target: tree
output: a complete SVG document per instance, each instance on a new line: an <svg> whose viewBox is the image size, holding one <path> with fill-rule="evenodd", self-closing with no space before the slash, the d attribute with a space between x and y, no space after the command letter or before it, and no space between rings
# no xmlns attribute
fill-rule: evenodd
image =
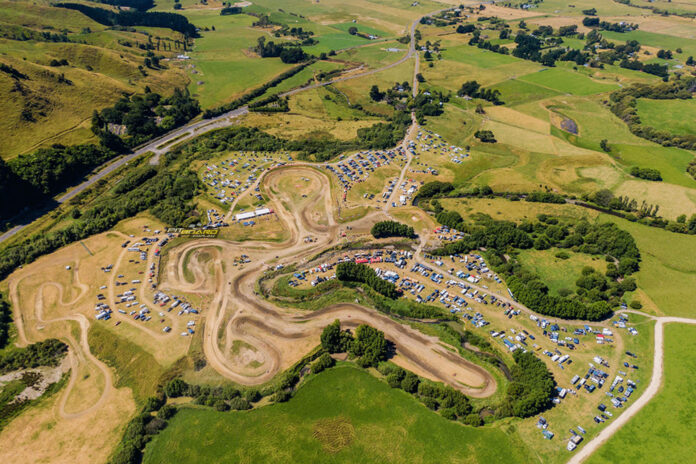
<svg viewBox="0 0 696 464"><path fill-rule="evenodd" d="M414 393L417 391L420 381L417 375L411 372L406 373L406 374L401 382L401 388L405 391L409 393Z"/></svg>
<svg viewBox="0 0 696 464"><path fill-rule="evenodd" d="M183 396L188 393L188 384L181 379L177 378L170 381L165 387L165 393L167 397L174 398Z"/></svg>
<svg viewBox="0 0 696 464"><path fill-rule="evenodd" d="M385 92L380 92L379 88L377 85L373 85L370 90L370 91L369 95L372 100L377 102L383 100L385 96Z"/></svg>
<svg viewBox="0 0 696 464"><path fill-rule="evenodd" d="M330 353L336 353L345 352L349 349L352 339L349 333L341 330L340 327L340 322L337 318L334 322L325 327L320 337L322 347Z"/></svg>
<svg viewBox="0 0 696 464"><path fill-rule="evenodd" d="M350 35L356 35L358 32L358 28L354 26L350 26L352 27L349 27L348 32Z"/></svg>
<svg viewBox="0 0 696 464"><path fill-rule="evenodd" d="M492 131L488 130L479 130L475 132L474 136L480 140L481 142L488 143L496 143L497 141Z"/></svg>
<svg viewBox="0 0 696 464"><path fill-rule="evenodd" d="M456 29L456 33L463 34L473 32L476 28L474 24L460 24Z"/></svg>
<svg viewBox="0 0 696 464"><path fill-rule="evenodd" d="M417 73L416 76L417 81L420 83L426 82L424 77L421 73Z"/></svg>
<svg viewBox="0 0 696 464"><path fill-rule="evenodd" d="M362 367L376 367L380 361L385 361L388 347L386 339L384 337L384 333L365 324L362 324L356 328L355 339L351 345L350 353L358 358L357 363Z"/></svg>
<svg viewBox="0 0 696 464"><path fill-rule="evenodd" d="M604 151L608 153L612 150L611 149L608 143L607 139L602 139L600 142L600 148Z"/></svg>
<svg viewBox="0 0 696 464"><path fill-rule="evenodd" d="M312 364L311 371L316 374L321 372L324 370L334 366L335 364L335 360L328 353L324 353Z"/></svg>

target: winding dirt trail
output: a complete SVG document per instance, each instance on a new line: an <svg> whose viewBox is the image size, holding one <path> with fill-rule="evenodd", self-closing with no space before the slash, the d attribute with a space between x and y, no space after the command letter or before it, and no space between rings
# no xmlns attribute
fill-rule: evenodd
<svg viewBox="0 0 696 464"><path fill-rule="evenodd" d="M80 328L80 341L74 339L73 335L67 335L66 340L69 347L68 356L72 371L67 385L57 405L57 413L60 418L70 420L79 418L92 413L100 409L108 399L114 388L111 370L102 362L92 354L88 341L89 320L81 313L49 319L44 318L45 305L44 301L45 291L52 286L57 292L56 303L65 307L74 305L78 301L89 291L89 286L80 282L78 270L79 262L76 262L73 270L74 284L79 289L79 293L69 301L65 301L64 286L56 282L46 282L37 289L35 299L34 308L37 326L42 326L62 322L76 322ZM104 388L98 400L92 405L80 411L71 413L66 412L66 404L76 384L79 365L91 363L103 374L105 383ZM14 322L17 328L20 345L28 345L24 324L24 320L21 316ZM18 286L22 279L10 281L10 298L14 303L18 302Z"/></svg>

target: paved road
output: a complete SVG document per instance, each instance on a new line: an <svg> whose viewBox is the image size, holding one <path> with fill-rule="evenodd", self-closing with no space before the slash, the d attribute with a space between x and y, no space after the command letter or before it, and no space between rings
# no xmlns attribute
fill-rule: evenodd
<svg viewBox="0 0 696 464"><path fill-rule="evenodd" d="M169 151L175 143L179 143L212 130L227 127L234 124L236 118L248 113L248 106L244 106L213 118L196 122L176 129L163 136L149 142L130 154L124 156L106 165L97 173L57 199L57 204L63 204L106 176L125 165L136 157L152 151L155 155L150 163L156 164L159 160L160 155ZM313 84L288 91L280 94L281 97L293 95L305 91L353 79L369 76L390 69L403 63L414 55L418 58L415 49L415 30L420 18L412 22L410 30L411 39L408 52L399 60L383 67L356 74L341 77L325 82ZM48 206L34 211L23 218L22 223L12 228L0 236L0 242L4 241L18 233L44 214L52 210L54 206ZM447 9L445 8L425 15L425 17L436 14Z"/></svg>
<svg viewBox="0 0 696 464"><path fill-rule="evenodd" d="M612 422L595 437L581 448L569 459L568 464L580 464L605 443L624 425L644 407L659 391L662 385L664 366L664 324L669 323L677 323L696 324L696 319L691 319L675 317L657 317L636 311L619 311L640 314L656 320L654 331L655 347L653 365L653 369L651 381L644 393L623 412L617 419Z"/></svg>

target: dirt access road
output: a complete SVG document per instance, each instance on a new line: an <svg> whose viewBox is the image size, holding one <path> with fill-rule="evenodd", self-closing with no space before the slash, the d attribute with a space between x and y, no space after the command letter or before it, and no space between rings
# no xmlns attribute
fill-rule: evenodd
<svg viewBox="0 0 696 464"><path fill-rule="evenodd" d="M663 383L664 361L664 325L670 323L696 324L696 319L692 319L677 317L657 317L637 311L628 310L623 312L638 314L655 320L654 336L655 342L652 377L649 385L642 395L623 412L619 417L600 432L595 438L590 441L568 460L568 464L579 464L583 462L606 442L623 426L643 408L659 391Z"/></svg>

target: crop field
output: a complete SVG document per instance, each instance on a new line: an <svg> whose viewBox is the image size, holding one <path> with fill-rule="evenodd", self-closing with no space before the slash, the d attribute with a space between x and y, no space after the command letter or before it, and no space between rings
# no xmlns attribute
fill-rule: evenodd
<svg viewBox="0 0 696 464"><path fill-rule="evenodd" d="M676 462L688 459L688 447L677 446L676 443L689 443L692 438L694 407L696 403L696 394L691 384L691 374L696 368L696 360L694 356L696 349L696 327L684 324L667 324L664 329L665 355L664 377L661 391L586 462L593 464L616 463L630 463L655 460L658 455L661 462Z"/></svg>
<svg viewBox="0 0 696 464"><path fill-rule="evenodd" d="M145 455L145 464L190 459L203 463L226 461L277 462L323 462L332 463L355 462L431 462L436 454L439 462L457 462L465 454L468 462L498 462L506 458L521 462L528 459L527 451L514 435L510 436L500 427L476 429L451 422L430 411L402 391L392 389L386 384L355 368L338 366L308 381L289 402L245 412L220 413L208 410L182 409L163 432L148 445ZM497 446L488 446L492 439Z"/></svg>
<svg viewBox="0 0 696 464"><path fill-rule="evenodd" d="M659 130L664 130L679 135L696 134L696 129L693 122L696 117L696 103L693 99L681 100L662 100L642 99L637 99L637 108L642 124L653 127Z"/></svg>

